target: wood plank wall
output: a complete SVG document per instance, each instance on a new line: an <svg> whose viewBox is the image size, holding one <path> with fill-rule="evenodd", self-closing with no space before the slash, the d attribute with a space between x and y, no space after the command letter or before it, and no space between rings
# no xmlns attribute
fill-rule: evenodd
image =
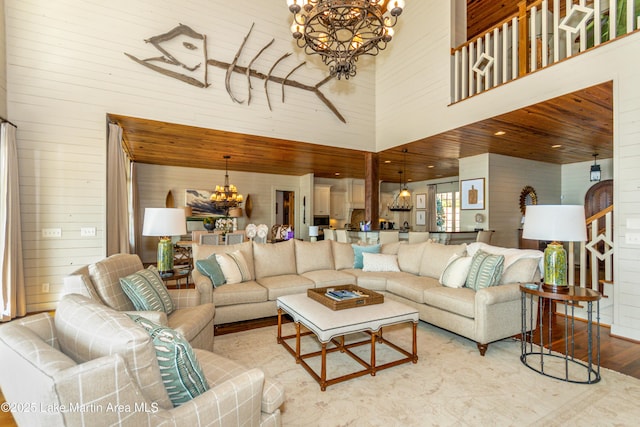
<svg viewBox="0 0 640 427"><path fill-rule="evenodd" d="M18 131L23 239L28 312L55 308L64 277L78 267L105 257L106 114L112 113L236 132L269 136L290 140L370 150L374 143L375 98L373 60L359 62L357 79L328 83L323 91L347 119L347 125L340 122L313 93L297 89L286 90L283 104L279 85L269 85L272 111L268 108L262 83L255 82L251 105L234 103L225 90L225 71L212 67L209 71L210 88L201 89L144 68L125 56L125 52L143 58L160 55L145 39L169 31L181 22L208 36L208 55L214 59L231 62L253 22L255 27L239 60L244 65L273 37L276 41L255 65L261 72L267 72L275 60L287 52L295 52L273 72L281 77L303 60L308 63L289 78L313 85L327 76L326 67L316 58L308 57L295 47L289 30L290 14L282 0L236 0L232 9L223 0L194 0L187 2L168 0L109 1L95 0L75 1L5 0L8 106L11 121L18 125ZM234 75L231 81L232 88L239 98L247 99L246 79ZM42 228L61 228L62 238L43 239ZM96 227L96 237L80 237L81 227ZM42 283L50 283L50 292L42 292Z"/></svg>

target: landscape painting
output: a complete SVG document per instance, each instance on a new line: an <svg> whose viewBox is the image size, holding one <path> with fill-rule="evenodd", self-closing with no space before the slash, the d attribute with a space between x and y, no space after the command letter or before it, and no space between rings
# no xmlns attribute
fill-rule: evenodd
<svg viewBox="0 0 640 427"><path fill-rule="evenodd" d="M224 215L224 211L217 209L210 200L213 191L206 190L186 189L185 192L185 205L191 207L193 216L201 216Z"/></svg>

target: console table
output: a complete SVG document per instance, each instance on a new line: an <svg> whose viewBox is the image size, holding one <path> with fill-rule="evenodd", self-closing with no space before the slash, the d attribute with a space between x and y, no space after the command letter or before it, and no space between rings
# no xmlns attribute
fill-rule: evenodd
<svg viewBox="0 0 640 427"><path fill-rule="evenodd" d="M521 362L531 369L543 375L568 382L584 384L592 384L600 381L600 324L599 301L602 295L595 290L573 286L568 286L568 292L550 292L543 289L541 285L535 284L520 284L522 312ZM587 323L587 334L588 342L586 363L575 358L575 325L574 310L575 304L586 303L588 316ZM551 347L553 328L552 318L553 302L564 305L564 353L552 353ZM533 333L535 327L531 328L531 332L527 332L527 326L535 323L536 308L533 301L538 300L539 335L541 339L534 348ZM543 314L543 303L549 303L547 346L546 350L544 345L545 332L543 327L545 320ZM595 318L596 340L594 344L593 337L594 320L593 315L593 302L596 303Z"/></svg>

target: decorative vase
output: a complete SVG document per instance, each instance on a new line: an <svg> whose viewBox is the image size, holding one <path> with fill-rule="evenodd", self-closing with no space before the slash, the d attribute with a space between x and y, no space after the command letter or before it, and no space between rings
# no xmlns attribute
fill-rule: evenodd
<svg viewBox="0 0 640 427"><path fill-rule="evenodd" d="M157 268L160 274L169 274L173 272L173 246L171 238L167 237L161 237L158 244L157 257Z"/></svg>
<svg viewBox="0 0 640 427"><path fill-rule="evenodd" d="M565 292L568 290L567 283L567 254L562 244L557 242L553 242L548 244L544 252L544 287L555 292Z"/></svg>
<svg viewBox="0 0 640 427"><path fill-rule="evenodd" d="M205 218L203 221L203 225L206 230L210 231L214 230L215 226L215 221L211 218Z"/></svg>

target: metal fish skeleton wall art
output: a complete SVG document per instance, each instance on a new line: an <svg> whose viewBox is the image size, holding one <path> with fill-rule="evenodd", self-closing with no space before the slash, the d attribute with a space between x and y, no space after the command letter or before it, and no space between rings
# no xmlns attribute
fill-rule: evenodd
<svg viewBox="0 0 640 427"><path fill-rule="evenodd" d="M263 80L268 107L272 112L267 83L272 82L281 85L282 100L284 104L285 92L285 85L312 92L344 123L347 121L319 89L333 77L328 76L315 85L308 85L289 79L293 74L307 62L302 62L290 70L285 77L278 77L273 74L277 66L292 54L287 53L278 58L272 65L266 75L252 68L254 64L263 53L274 43L274 39L267 43L262 48L251 60L246 67L238 65L239 59L253 29L255 22L250 28L231 63L224 62L209 58L207 51L206 35L198 33L188 26L181 24L166 33L155 36L145 40L161 52L162 56L140 59L125 52L125 55L134 61L154 71L201 88L206 88L210 86L208 79L208 65L214 66L226 70L225 87L230 97L234 102L243 104L246 100L239 100L233 93L231 89L231 77L234 72L246 76L248 88L247 106L251 101L252 86L251 77ZM176 51L172 53L165 48L166 44L177 38L183 38L182 47L187 51L183 52ZM185 63L201 49L203 55L203 62ZM174 70L164 67L173 67L179 71ZM205 66L201 67L204 61Z"/></svg>

